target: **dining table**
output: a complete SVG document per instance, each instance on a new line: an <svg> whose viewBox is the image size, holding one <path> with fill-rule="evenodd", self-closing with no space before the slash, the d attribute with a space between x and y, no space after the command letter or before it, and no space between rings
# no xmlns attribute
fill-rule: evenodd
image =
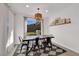
<svg viewBox="0 0 79 59"><path fill-rule="evenodd" d="M27 41L28 45L26 50L26 56L32 50L29 50L29 43L32 42L36 41L36 38L39 38L39 40L43 40L47 38L55 38L53 35L36 35L36 36L26 36L26 37L24 37L23 41ZM31 47L32 48L32 47ZM28 50L29 50L29 51Z"/></svg>
<svg viewBox="0 0 79 59"><path fill-rule="evenodd" d="M25 36L23 40L26 41L31 41L35 40L35 38L39 37L41 39L46 39L47 37L54 38L56 38L52 35L38 35L34 36Z"/></svg>

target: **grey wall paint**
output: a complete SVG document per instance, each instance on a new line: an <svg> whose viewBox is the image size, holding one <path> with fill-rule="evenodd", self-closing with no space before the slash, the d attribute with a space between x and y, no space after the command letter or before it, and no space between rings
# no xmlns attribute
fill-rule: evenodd
<svg viewBox="0 0 79 59"><path fill-rule="evenodd" d="M8 17L12 17L11 14L9 15L9 10L8 7L5 4L0 3L0 57L2 55L3 56L3 55L7 55L7 49L6 49L6 45L8 40L8 34L11 33L9 32L11 29L13 29L11 25L13 24L13 21L10 21L12 23L9 25L9 30L7 29L8 20L12 20L11 18ZM15 20L13 19L13 20ZM7 32L7 31L9 31ZM9 32L9 33L8 33Z"/></svg>
<svg viewBox="0 0 79 59"><path fill-rule="evenodd" d="M12 11L9 10L8 13L8 25L7 23L8 29L8 38L7 43L9 46L7 48L7 53L10 54L14 48L14 13L13 15Z"/></svg>
<svg viewBox="0 0 79 59"><path fill-rule="evenodd" d="M6 55L6 47L7 35L7 25L8 15L7 17L8 13L8 9L4 4L0 4L0 55Z"/></svg>
<svg viewBox="0 0 79 59"><path fill-rule="evenodd" d="M56 13L52 15L51 21L52 21L57 17L70 17L71 19L71 24L67 24L55 26L48 26L50 27L49 30L50 34L53 34L55 36L55 40L51 41L54 42L56 42L61 45L66 47L78 53L79 53L79 25L78 27L79 23L79 4L75 5L77 4L74 5L74 4L70 6L65 8L64 10L63 7L61 11Z"/></svg>
<svg viewBox="0 0 79 59"><path fill-rule="evenodd" d="M19 14L16 14L15 19L15 44L19 44L20 40L19 42L18 36L19 36L23 37L24 35L24 20L23 15Z"/></svg>

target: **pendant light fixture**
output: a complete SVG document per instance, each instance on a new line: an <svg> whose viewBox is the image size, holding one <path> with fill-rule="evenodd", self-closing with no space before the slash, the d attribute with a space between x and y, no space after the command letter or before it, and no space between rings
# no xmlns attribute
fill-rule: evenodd
<svg viewBox="0 0 79 59"><path fill-rule="evenodd" d="M37 21L41 21L42 17L42 15L39 11L40 9L41 8L37 8L37 10L38 12L34 14L36 15L34 16L36 20Z"/></svg>

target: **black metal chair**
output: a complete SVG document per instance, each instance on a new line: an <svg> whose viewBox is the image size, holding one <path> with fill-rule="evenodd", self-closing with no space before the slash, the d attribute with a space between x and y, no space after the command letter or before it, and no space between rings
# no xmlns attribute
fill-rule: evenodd
<svg viewBox="0 0 79 59"><path fill-rule="evenodd" d="M47 45L51 44L50 45L52 46L51 38L49 37L45 38L47 39Z"/></svg>
<svg viewBox="0 0 79 59"><path fill-rule="evenodd" d="M46 51L47 43L47 39L44 39L44 41L42 43L44 47L43 46L44 52Z"/></svg>
<svg viewBox="0 0 79 59"><path fill-rule="evenodd" d="M46 37L43 42L44 48L44 53L46 50L46 48L51 48L52 51L52 46L51 37ZM49 45L50 45L50 46L49 47Z"/></svg>
<svg viewBox="0 0 79 59"><path fill-rule="evenodd" d="M52 51L52 46L51 37L46 37L47 41L47 45L50 49L51 48ZM50 45L50 46L49 47L49 45Z"/></svg>
<svg viewBox="0 0 79 59"><path fill-rule="evenodd" d="M41 38L38 37L36 38L35 39L35 44L33 46L34 51L35 50L37 46L39 50L39 39Z"/></svg>
<svg viewBox="0 0 79 59"><path fill-rule="evenodd" d="M24 45L25 46L28 48L28 42L24 40L23 40L21 36L19 36L19 40L21 45L20 54Z"/></svg>

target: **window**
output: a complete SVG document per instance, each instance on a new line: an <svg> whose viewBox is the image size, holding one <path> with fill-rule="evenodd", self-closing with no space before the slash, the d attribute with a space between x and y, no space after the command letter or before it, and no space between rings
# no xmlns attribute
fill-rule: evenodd
<svg viewBox="0 0 79 59"><path fill-rule="evenodd" d="M41 35L41 22L37 22L36 19L32 18L25 18L25 22L24 20L25 24L25 35L31 36L32 35Z"/></svg>

